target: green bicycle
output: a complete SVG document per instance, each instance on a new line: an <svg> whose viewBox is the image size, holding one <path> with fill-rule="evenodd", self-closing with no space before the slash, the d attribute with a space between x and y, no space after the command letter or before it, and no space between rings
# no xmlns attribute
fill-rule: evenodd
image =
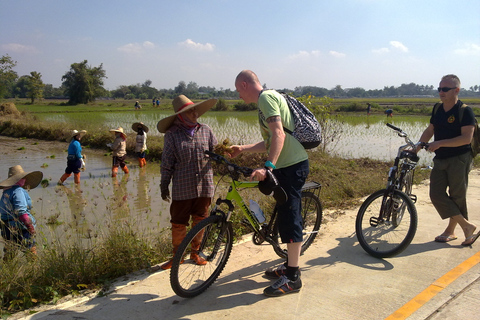
<svg viewBox="0 0 480 320"><path fill-rule="evenodd" d="M200 294L213 284L223 270L229 258L233 245L234 238L231 217L234 210L234 202L239 206L244 216L242 223L250 227L253 232L253 244L260 245L265 242L273 246L275 253L282 258L287 258L286 244L280 242L277 221L277 210L276 205L268 221L260 223L253 212L248 207L238 192L240 188L257 188L259 181L239 181L240 176L249 177L253 169L239 166L230 162L224 157L209 151L205 151L210 160L227 166L228 175L231 179L226 199L218 198L208 217L193 227L188 233L179 247L173 259L170 277L170 281L172 288L177 295L186 298L194 297ZM304 231L304 237L301 250L302 255L313 242L319 230L322 220L322 206L318 196L322 185L315 182L306 182L302 189L302 211ZM197 265L192 261L183 258L190 252L190 243L198 238L202 239L198 254L209 263L205 265ZM219 208L223 205L229 210L225 212Z"/></svg>

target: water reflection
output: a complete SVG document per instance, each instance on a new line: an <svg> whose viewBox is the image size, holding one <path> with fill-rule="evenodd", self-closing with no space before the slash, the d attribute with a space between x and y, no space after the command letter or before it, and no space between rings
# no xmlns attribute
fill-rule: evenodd
<svg viewBox="0 0 480 320"><path fill-rule="evenodd" d="M90 238L89 229L86 211L87 200L86 200L80 187L74 184L73 187L60 186L58 187L67 197L70 210L71 219L69 223L70 228L74 229L78 234L86 238Z"/></svg>

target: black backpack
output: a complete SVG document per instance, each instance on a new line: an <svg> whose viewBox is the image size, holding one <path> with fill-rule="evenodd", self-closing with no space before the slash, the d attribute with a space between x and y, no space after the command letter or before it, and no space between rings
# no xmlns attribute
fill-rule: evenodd
<svg viewBox="0 0 480 320"><path fill-rule="evenodd" d="M473 135L472 140L470 144L471 145L472 155L474 159L479 152L480 154L480 130L478 122L475 116L474 134L473 132ZM466 106L469 106L464 103L460 106L459 111L459 119L460 125L462 120L464 111ZM434 109L433 114L435 115L442 103L437 103L434 105Z"/></svg>

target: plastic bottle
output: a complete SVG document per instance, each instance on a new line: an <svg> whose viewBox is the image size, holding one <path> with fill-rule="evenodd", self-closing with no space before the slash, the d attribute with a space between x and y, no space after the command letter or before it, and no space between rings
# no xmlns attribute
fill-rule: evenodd
<svg viewBox="0 0 480 320"><path fill-rule="evenodd" d="M264 215L263 212L258 204L258 203L253 200L250 200L250 209L260 224L265 222L265 220L266 220Z"/></svg>

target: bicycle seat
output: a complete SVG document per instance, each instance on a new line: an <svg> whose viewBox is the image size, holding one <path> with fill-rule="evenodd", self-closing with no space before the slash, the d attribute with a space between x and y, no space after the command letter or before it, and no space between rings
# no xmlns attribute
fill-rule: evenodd
<svg viewBox="0 0 480 320"><path fill-rule="evenodd" d="M258 183L258 187L261 192L266 195L272 195L272 192L274 198L277 202L279 205L283 204L287 201L288 197L286 193L283 188L279 185L278 181L274 175L270 170L266 170L267 172L265 180L261 181Z"/></svg>

